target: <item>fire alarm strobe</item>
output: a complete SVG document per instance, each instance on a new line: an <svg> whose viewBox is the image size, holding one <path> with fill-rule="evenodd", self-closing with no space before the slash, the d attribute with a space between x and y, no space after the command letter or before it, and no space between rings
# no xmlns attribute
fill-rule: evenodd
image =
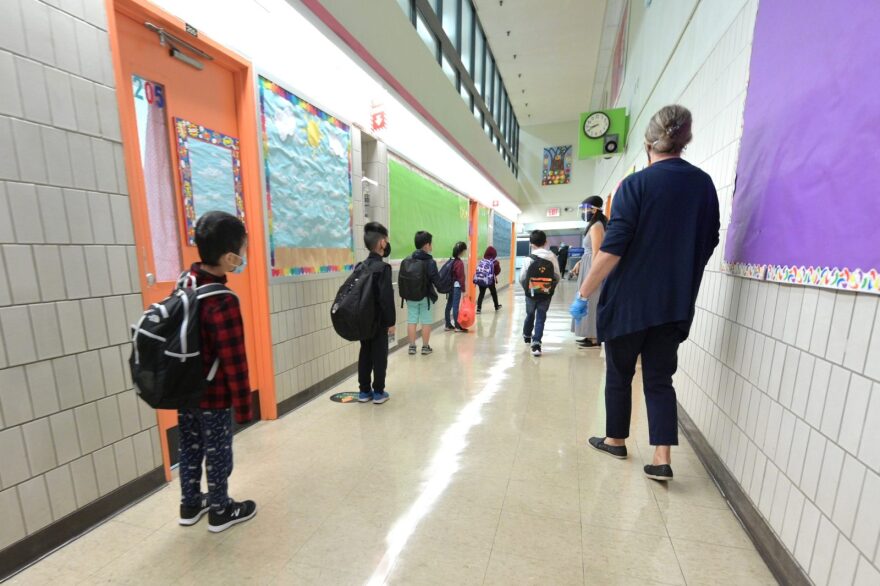
<svg viewBox="0 0 880 586"><path fill-rule="evenodd" d="M617 152L619 144L619 134L609 134L604 137L604 142L603 149L604 153L609 154L613 154Z"/></svg>

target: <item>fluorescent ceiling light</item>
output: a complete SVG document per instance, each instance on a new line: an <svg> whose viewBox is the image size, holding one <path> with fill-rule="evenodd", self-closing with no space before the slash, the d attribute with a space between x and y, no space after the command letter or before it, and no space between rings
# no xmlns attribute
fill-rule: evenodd
<svg viewBox="0 0 880 586"><path fill-rule="evenodd" d="M515 220L521 209L418 116L370 70L339 47L298 10L283 0L189 0L153 0L161 7L253 62L258 72L329 113L363 128L371 128L372 103L382 104L388 120L388 126L379 137L387 146L427 172L487 207L498 201L496 211Z"/></svg>

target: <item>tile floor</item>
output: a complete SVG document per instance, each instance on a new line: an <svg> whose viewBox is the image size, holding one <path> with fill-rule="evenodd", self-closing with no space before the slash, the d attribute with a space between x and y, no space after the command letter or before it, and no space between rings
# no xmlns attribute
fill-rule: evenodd
<svg viewBox="0 0 880 586"><path fill-rule="evenodd" d="M568 585L663 584L776 584L773 578L687 443L674 450L675 480L667 486L645 479L640 466L651 457L642 400L636 396L630 460L617 461L585 447L588 436L603 433L603 363L597 350L577 350L572 342L565 305L574 288L566 283L548 318L544 358L532 358L520 337L523 301L510 290L502 294L504 310L484 313L469 335L434 333L432 357L392 354L389 371L390 401L383 406L333 403L325 395L277 421L260 423L236 437L231 496L256 500L260 509L255 520L217 535L208 533L206 520L186 529L177 525L178 485L173 483L15 577L11 583L240 584ZM354 379L333 390L355 390Z"/></svg>

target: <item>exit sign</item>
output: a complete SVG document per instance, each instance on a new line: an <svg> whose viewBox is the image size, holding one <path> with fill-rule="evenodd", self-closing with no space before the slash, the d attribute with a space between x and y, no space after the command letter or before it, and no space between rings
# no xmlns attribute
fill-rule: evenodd
<svg viewBox="0 0 880 586"><path fill-rule="evenodd" d="M560 208L556 207L552 207L554 208L548 208L546 214L546 216L552 218L559 217L560 215Z"/></svg>

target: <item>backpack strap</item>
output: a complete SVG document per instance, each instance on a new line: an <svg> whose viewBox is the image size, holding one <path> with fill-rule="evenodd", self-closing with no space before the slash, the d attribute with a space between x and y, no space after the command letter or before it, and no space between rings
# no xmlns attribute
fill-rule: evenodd
<svg viewBox="0 0 880 586"><path fill-rule="evenodd" d="M197 299L201 300L208 297L229 294L238 297L234 292L225 285L220 283L209 283L195 288Z"/></svg>

